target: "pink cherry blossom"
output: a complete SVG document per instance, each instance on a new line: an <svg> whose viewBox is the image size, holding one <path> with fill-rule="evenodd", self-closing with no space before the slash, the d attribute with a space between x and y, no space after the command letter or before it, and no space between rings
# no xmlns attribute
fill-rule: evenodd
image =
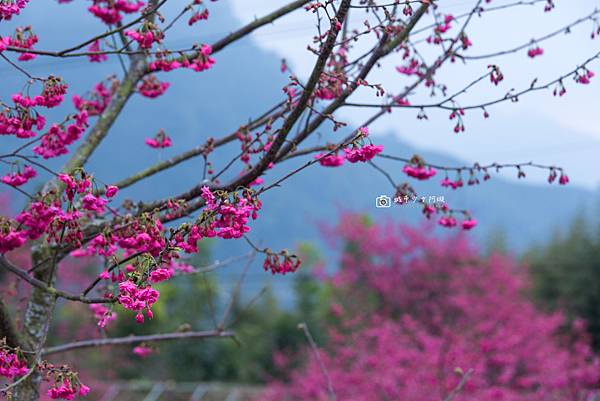
<svg viewBox="0 0 600 401"><path fill-rule="evenodd" d="M565 185L569 183L569 178L566 174L562 173L559 179L559 184L561 185Z"/></svg>
<svg viewBox="0 0 600 401"><path fill-rule="evenodd" d="M6 229L0 229L0 254L3 254L7 252L21 247L26 241L28 236L25 231L16 231L8 226Z"/></svg>
<svg viewBox="0 0 600 401"><path fill-rule="evenodd" d="M33 178L37 176L37 171L30 166L26 165L22 171L18 172L10 173L2 177L0 180L6 184L14 186L19 186L23 185Z"/></svg>
<svg viewBox="0 0 600 401"><path fill-rule="evenodd" d="M97 321L97 325L101 328L106 328L107 324L115 320L116 320L117 314L105 306L101 304L91 304L90 309L94 315L94 316Z"/></svg>
<svg viewBox="0 0 600 401"><path fill-rule="evenodd" d="M88 57L90 62L94 62L99 63L107 60L109 58L104 54L90 54ZM99 40L95 40L87 49L89 53L98 53L102 51Z"/></svg>
<svg viewBox="0 0 600 401"><path fill-rule="evenodd" d="M314 159L318 160L321 166L330 167L336 167L341 166L344 162L345 161L344 157L337 155L333 154L327 155L329 154L319 154L314 156Z"/></svg>
<svg viewBox="0 0 600 401"><path fill-rule="evenodd" d="M144 358L154 353L154 351L152 348L145 346L137 346L133 348L133 353L141 358Z"/></svg>
<svg viewBox="0 0 600 401"><path fill-rule="evenodd" d="M119 0L93 0L93 5L87 9L95 16L103 21L106 25L114 25L122 20L123 17L121 13L128 14L138 12L143 7L145 3L141 1Z"/></svg>
<svg viewBox="0 0 600 401"><path fill-rule="evenodd" d="M153 283L156 283L168 280L172 275L173 271L170 269L163 268L159 268L151 272L149 276L149 281Z"/></svg>
<svg viewBox="0 0 600 401"><path fill-rule="evenodd" d="M16 354L12 352L8 349L0 348L0 376L10 379L22 376L28 373L29 369L27 366L26 360L23 358L19 358Z"/></svg>
<svg viewBox="0 0 600 401"><path fill-rule="evenodd" d="M436 170L432 167L427 168L424 166L420 166L404 165L403 172L409 176L415 178L419 180L426 180L432 177L436 174Z"/></svg>
<svg viewBox="0 0 600 401"><path fill-rule="evenodd" d="M365 145L360 148L345 148L344 150L346 158L350 163L366 162L374 158L375 156L383 151L383 145Z"/></svg>
<svg viewBox="0 0 600 401"><path fill-rule="evenodd" d="M22 49L32 49L34 45L38 42L38 36L33 33L30 27L19 27L15 29L15 33L13 36L8 38L8 45L11 46ZM36 54L25 52L19 54L18 61L28 61L36 58Z"/></svg>
<svg viewBox="0 0 600 401"><path fill-rule="evenodd" d="M580 84L586 85L590 83L591 82L591 78L592 78L596 75L590 70L586 70L582 73L578 73L575 77L575 81Z"/></svg>
<svg viewBox="0 0 600 401"><path fill-rule="evenodd" d="M438 224L444 227L451 228L456 226L457 224L457 222L455 218L451 216L443 216L438 220Z"/></svg>
<svg viewBox="0 0 600 401"><path fill-rule="evenodd" d="M284 275L288 273L293 273L299 268L301 264L301 260L295 256L287 254L285 251L279 254L273 253L268 253L264 261L263 266L264 271L271 271L272 274L279 274Z"/></svg>
<svg viewBox="0 0 600 401"><path fill-rule="evenodd" d="M9 21L15 15L19 15L21 10L26 6L29 0L5 0L0 3L0 21L3 20Z"/></svg>
<svg viewBox="0 0 600 401"><path fill-rule="evenodd" d="M529 49L527 53L530 58L534 58L538 56L540 56L544 54L544 50L541 47L537 46L536 47Z"/></svg>
<svg viewBox="0 0 600 401"><path fill-rule="evenodd" d="M155 98L161 96L169 88L170 84L167 82L162 82L157 79L155 75L149 75L143 79L141 84L139 85L138 90L142 96L149 98Z"/></svg>
<svg viewBox="0 0 600 401"><path fill-rule="evenodd" d="M76 108L81 112L85 111L87 115L91 117L100 115L105 110L113 96L116 81L111 81L111 86L107 88L104 81L95 85L91 93L87 99L77 95L72 96L72 100Z"/></svg>
<svg viewBox="0 0 600 401"><path fill-rule="evenodd" d="M172 146L172 141L170 137L166 135L165 131L161 129L155 136L154 138L147 138L145 141L146 144L152 148L158 149L162 148L166 148Z"/></svg>
<svg viewBox="0 0 600 401"><path fill-rule="evenodd" d="M201 12L195 12L190 18L187 25L191 26L195 24L197 22L203 20L207 20L209 16L209 9L205 9Z"/></svg>
<svg viewBox="0 0 600 401"><path fill-rule="evenodd" d="M469 230L473 228L477 225L477 221L474 219L470 218L461 222L461 227L465 230Z"/></svg>
<svg viewBox="0 0 600 401"><path fill-rule="evenodd" d="M108 198L112 198L117 195L119 188L113 185L108 185L106 188L105 192L105 196Z"/></svg>
<svg viewBox="0 0 600 401"><path fill-rule="evenodd" d="M76 384L78 385L73 385L69 379L65 378L62 382L58 388L56 385L47 391L47 395L52 399L56 399L73 400L77 396L84 396L88 394L91 388L81 383Z"/></svg>
<svg viewBox="0 0 600 401"><path fill-rule="evenodd" d="M93 211L99 213L105 212L104 211L107 200L89 193L82 198L82 208L89 211Z"/></svg>
<svg viewBox="0 0 600 401"><path fill-rule="evenodd" d="M124 34L137 42L142 49L150 49L155 42L159 44L163 37L162 32L158 31L152 30L139 31L127 30Z"/></svg>

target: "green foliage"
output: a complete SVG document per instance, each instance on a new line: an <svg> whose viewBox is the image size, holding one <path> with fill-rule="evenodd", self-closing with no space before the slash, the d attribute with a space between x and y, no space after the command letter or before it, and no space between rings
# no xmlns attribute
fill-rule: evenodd
<svg viewBox="0 0 600 401"><path fill-rule="evenodd" d="M600 229L590 227L583 216L574 221L567 234L563 236L556 234L551 242L547 246L535 248L529 252L526 258L529 262L533 281L534 295L542 307L553 309L562 308L568 312L571 318L582 318L588 323L588 330L593 338L593 343L596 351L600 351Z"/></svg>

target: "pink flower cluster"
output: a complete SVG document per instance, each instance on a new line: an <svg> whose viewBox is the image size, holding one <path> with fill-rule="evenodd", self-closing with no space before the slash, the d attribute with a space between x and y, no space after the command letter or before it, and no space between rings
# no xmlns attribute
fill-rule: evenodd
<svg viewBox="0 0 600 401"><path fill-rule="evenodd" d="M264 260L263 267L265 271L271 271L272 274L279 274L284 275L287 273L292 273L296 271L301 265L301 259L294 255L290 255L285 251L280 254L269 252Z"/></svg>
<svg viewBox="0 0 600 401"><path fill-rule="evenodd" d="M233 203L228 199L216 197L207 186L201 188L202 193L202 197L206 202L205 212L203 216L206 218L204 227L198 234L208 237L212 237L217 236L224 239L240 238L247 232L251 230L247 224L250 218L256 219L258 210L263 206L260 201L254 198L249 194L240 197L235 194Z"/></svg>
<svg viewBox="0 0 600 401"><path fill-rule="evenodd" d="M167 72L180 68L188 68L198 72L210 69L215 64L215 60L210 56L212 53L212 46L203 43L197 51L194 58L190 60L188 57L183 57L180 61L173 59L171 60L161 57L150 63L149 68L152 71L157 71L159 70Z"/></svg>
<svg viewBox="0 0 600 401"><path fill-rule="evenodd" d="M89 177L82 178L79 180L77 180L72 176L62 173L58 175L58 179L64 183L66 188L67 199L72 202L76 194L83 194L88 192L91 187L91 181Z"/></svg>
<svg viewBox="0 0 600 401"><path fill-rule="evenodd" d="M451 23L454 19L453 15L449 14L444 17L444 21L443 24L438 24L434 30L437 34L446 33L450 28L451 30Z"/></svg>
<svg viewBox="0 0 600 401"><path fill-rule="evenodd" d="M451 216L444 216L439 219L438 224L444 227L451 228L456 226L457 224L457 222L455 218Z"/></svg>
<svg viewBox="0 0 600 401"><path fill-rule="evenodd" d="M21 230L30 240L35 240L41 237L48 229L55 219L64 214L63 212L57 204L48 204L39 201L37 202L32 202L26 210L17 215L15 219L21 226Z"/></svg>
<svg viewBox="0 0 600 401"><path fill-rule="evenodd" d="M44 89L41 95L36 96L32 98L24 96L19 93L13 95L12 100L15 107L6 107L0 111L0 135L13 135L19 138L30 138L37 135L33 130L42 130L46 124L46 119L34 110L34 106L44 106L49 108L57 106L62 100L67 86L63 84L60 78L50 77L46 82Z"/></svg>
<svg viewBox="0 0 600 401"><path fill-rule="evenodd" d="M112 88L107 88L103 82L97 83L90 94L89 99L85 99L75 94L72 99L74 106L81 112L86 111L90 117L97 116L101 114L106 108L110 102L114 93L115 87L115 81L113 81L111 87Z"/></svg>
<svg viewBox="0 0 600 401"><path fill-rule="evenodd" d="M149 286L142 288L140 288L130 280L119 283L119 292L118 301L124 308L138 312L136 316L136 321L139 323L143 323L145 319L142 311L146 310L146 316L151 320L153 316L151 309L153 305L158 299L160 295L158 291Z"/></svg>
<svg viewBox="0 0 600 401"><path fill-rule="evenodd" d="M4 38L0 36L0 53L1 53L6 50L10 39L7 37Z"/></svg>
<svg viewBox="0 0 600 401"><path fill-rule="evenodd" d="M527 54L530 58L534 58L538 56L540 56L544 54L544 50L541 47L537 46L528 50Z"/></svg>
<svg viewBox="0 0 600 401"><path fill-rule="evenodd" d="M452 215L447 215L442 217L438 220L438 224L444 227L448 228L452 228L457 226L457 221ZM461 222L461 227L465 230L470 230L477 225L477 220L473 219L469 217Z"/></svg>
<svg viewBox="0 0 600 401"><path fill-rule="evenodd" d="M27 234L23 231L17 231L11 228L9 224L3 223L0 218L0 254L3 254L9 251L19 248L24 245L27 239Z"/></svg>
<svg viewBox="0 0 600 401"><path fill-rule="evenodd" d="M149 147L157 149L162 148L166 148L172 146L172 141L170 137L166 135L165 131L161 129L155 136L154 138L148 138L144 141Z"/></svg>
<svg viewBox="0 0 600 401"><path fill-rule="evenodd" d="M330 85L328 86L322 86L316 89L314 93L317 98L324 100L331 100L337 98L342 92L343 88L339 85ZM336 79L335 83L339 82Z"/></svg>
<svg viewBox="0 0 600 401"><path fill-rule="evenodd" d="M88 193L81 198L81 207L82 209L98 213L103 213L105 209L107 203L107 199L102 198L91 193Z"/></svg>
<svg viewBox="0 0 600 401"><path fill-rule="evenodd" d="M427 168L424 166L415 165L417 166L409 165L404 165L403 172L409 176L415 178L419 180L426 180L436 175L436 170L432 167Z"/></svg>
<svg viewBox="0 0 600 401"><path fill-rule="evenodd" d="M43 92L39 95L32 98L24 96L19 93L13 95L12 98L13 102L24 109L29 109L37 106L41 106L51 108L58 106L64 100L64 96L68 85L62 83L62 79L50 76L45 82Z"/></svg>
<svg viewBox="0 0 600 401"><path fill-rule="evenodd" d="M333 154L329 155L325 154L319 154L314 156L315 160L318 160L321 166L330 167L337 167L343 165L343 164L345 160L343 156L341 156Z"/></svg>
<svg viewBox="0 0 600 401"><path fill-rule="evenodd" d="M46 198L30 203L26 209L17 215L13 221L6 219L0 219L0 254L23 246L27 239L36 240L46 233L48 242L59 241L80 248L83 237L80 227L80 220L84 215L82 211L97 213L102 213L110 197L104 198L91 193L92 188L90 176L83 176L78 180L71 176L64 174L59 174L58 178L66 186L65 195L72 207L65 211L61 208L61 200ZM102 254L97 250L104 245L96 237L90 243L88 251L92 254ZM114 197L116 191L109 186L106 192ZM79 195L79 202L75 201L75 195ZM90 252L91 249L98 252Z"/></svg>
<svg viewBox="0 0 600 401"><path fill-rule="evenodd" d="M128 14L138 12L143 7L145 3L141 1L117 0L93 0L93 5L87 9L95 16L103 21L106 25L114 25L122 20L123 17L121 13Z"/></svg>
<svg viewBox="0 0 600 401"><path fill-rule="evenodd" d="M12 352L7 348L2 347L4 348L0 348L0 375L10 379L21 376L27 374L29 370L25 360L20 360L16 354Z"/></svg>
<svg viewBox="0 0 600 401"><path fill-rule="evenodd" d="M68 85L64 83L60 77L49 76L44 83L44 88L42 94L35 97L36 105L43 106L49 108L55 107L61 104L67 91Z"/></svg>
<svg viewBox="0 0 600 401"><path fill-rule="evenodd" d="M137 31L131 30L127 30L124 34L132 39L137 42L141 49L150 49L154 43L160 43L163 38L164 38L164 34L160 30L156 29L142 29Z"/></svg>
<svg viewBox="0 0 600 401"><path fill-rule="evenodd" d="M153 283L157 283L168 280L173 274L173 270L164 268L158 268L150 273L149 276L149 281Z"/></svg>
<svg viewBox="0 0 600 401"><path fill-rule="evenodd" d="M97 325L101 328L105 328L109 322L116 320L117 315L115 312L111 312L109 308L101 304L91 304L90 309L93 313L95 318L97 319Z"/></svg>
<svg viewBox="0 0 600 401"><path fill-rule="evenodd" d="M16 107L14 111L10 109L5 109L0 112L0 135L12 135L22 139L30 138L36 136L36 133L32 129L41 130L44 128L46 122L45 118L29 108Z"/></svg>
<svg viewBox="0 0 600 401"><path fill-rule="evenodd" d="M469 230L473 228L477 225L477 220L470 218L467 219L462 221L461 224L462 228L465 230Z"/></svg>
<svg viewBox="0 0 600 401"><path fill-rule="evenodd" d="M86 111L82 111L74 117L73 122L65 127L63 125L53 124L50 128L48 132L43 135L40 144L33 148L33 152L41 156L45 159L57 157L68 153L67 146L78 140L88 126L88 116Z"/></svg>
<svg viewBox="0 0 600 401"><path fill-rule="evenodd" d="M131 255L137 253L149 253L156 258L164 248L166 242L163 236L164 228L159 220L155 220L144 218L139 221L132 221L128 223L126 227L116 229L113 233L100 234L93 238L85 248L81 248L71 252L71 256L78 257L91 256L98 255L108 257L113 256L119 247L125 250L125 255ZM108 272L103 272L99 277L103 279L110 279L111 277ZM120 281L124 279L123 275L115 276L113 272L113 281Z"/></svg>
<svg viewBox="0 0 600 401"><path fill-rule="evenodd" d="M15 15L19 15L21 10L26 6L29 0L4 0L0 2L0 20L9 20Z"/></svg>
<svg viewBox="0 0 600 401"><path fill-rule="evenodd" d="M190 18L187 25L191 26L195 24L197 22L201 20L207 20L209 16L209 9L205 9L201 12L195 12Z"/></svg>
<svg viewBox="0 0 600 401"><path fill-rule="evenodd" d="M1 180L3 183L13 186L19 186L23 185L36 176L37 174L36 170L30 166L26 165L22 171L10 173L2 177Z"/></svg>
<svg viewBox="0 0 600 401"><path fill-rule="evenodd" d="M453 189L456 189L464 186L464 184L462 180L460 179L458 179L454 181L451 180L447 177L445 177L441 182L441 186L445 187L449 187Z"/></svg>
<svg viewBox="0 0 600 401"><path fill-rule="evenodd" d="M162 82L158 80L155 75L150 75L145 77L142 81L142 83L138 86L138 90L142 96L149 98L155 98L161 96L169 88L170 84L167 82Z"/></svg>
<svg viewBox="0 0 600 401"><path fill-rule="evenodd" d="M116 240L119 247L127 250L126 254L141 253L149 253L156 258L164 248L166 243L163 234L164 228L158 219L146 221L144 224L131 224L128 228L119 232L118 236L111 237L111 240Z"/></svg>
<svg viewBox="0 0 600 401"><path fill-rule="evenodd" d="M405 98L396 97L394 100L397 105L404 106L410 106L411 104L409 100Z"/></svg>
<svg viewBox="0 0 600 401"><path fill-rule="evenodd" d="M90 54L88 57L90 62L94 62L99 63L107 60L109 58L104 54ZM100 53L102 50L100 46L100 41L96 40L87 49L89 53Z"/></svg>
<svg viewBox="0 0 600 401"><path fill-rule="evenodd" d="M559 179L559 184L561 185L565 185L569 183L569 178L566 174L562 173Z"/></svg>
<svg viewBox="0 0 600 401"><path fill-rule="evenodd" d="M106 257L110 257L112 255L116 252L118 248L114 243L115 241L114 236L110 235L105 235L99 234L90 241L86 248L76 249L69 254L74 257L81 257L98 255ZM103 279L110 279L109 273L105 270L99 277Z"/></svg>
<svg viewBox="0 0 600 401"><path fill-rule="evenodd" d="M145 358L150 355L154 353L154 351L152 348L145 346L141 345L133 348L133 353L141 358Z"/></svg>
<svg viewBox="0 0 600 401"><path fill-rule="evenodd" d="M591 78L592 78L596 75L590 70L584 69L583 73L578 72L575 77L575 81L580 84L586 85L590 83L591 82Z"/></svg>
<svg viewBox="0 0 600 401"><path fill-rule="evenodd" d="M90 388L82 383L78 383L77 385L73 385L69 379L65 378L59 386L55 386L51 388L47 391L47 395L52 399L56 399L73 400L77 396L86 396L90 392Z"/></svg>
<svg viewBox="0 0 600 401"><path fill-rule="evenodd" d="M344 148L345 158L351 163L366 162L374 158L375 156L383 151L383 145L376 145L368 144L370 145L365 145L359 148L355 147L351 148Z"/></svg>
<svg viewBox="0 0 600 401"><path fill-rule="evenodd" d="M4 38L6 46L11 46L22 49L32 49L34 45L38 42L38 36L32 33L31 27L18 27L12 37ZM19 61L28 61L33 59L37 56L34 53L22 52L18 58Z"/></svg>
<svg viewBox="0 0 600 401"><path fill-rule="evenodd" d="M417 73L420 65L419 61L413 58L412 58L407 65L399 66L396 67L396 70L400 73L409 76L411 76Z"/></svg>

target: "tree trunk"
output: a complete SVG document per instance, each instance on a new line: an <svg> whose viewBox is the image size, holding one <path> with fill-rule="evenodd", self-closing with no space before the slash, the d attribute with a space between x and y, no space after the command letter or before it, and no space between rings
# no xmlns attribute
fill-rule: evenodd
<svg viewBox="0 0 600 401"><path fill-rule="evenodd" d="M44 347L56 299L53 295L34 286L25 312L24 323L24 329L22 334L23 346L26 350L39 351ZM39 400L39 388L42 376L36 368L27 379L17 385L14 390L13 397L14 401L35 401ZM33 247L32 255L32 265L35 266L45 260L49 260L51 253L46 244ZM45 266L41 266L34 274L35 278L51 284L53 273L52 262L48 261ZM32 366L38 357L37 355L28 355L28 365Z"/></svg>

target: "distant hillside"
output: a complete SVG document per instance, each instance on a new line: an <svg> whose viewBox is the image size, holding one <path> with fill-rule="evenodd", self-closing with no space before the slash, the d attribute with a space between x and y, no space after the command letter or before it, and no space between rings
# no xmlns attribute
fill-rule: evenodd
<svg viewBox="0 0 600 401"><path fill-rule="evenodd" d="M112 132L92 158L89 168L104 182L113 182L130 173L201 143L209 136L217 137L233 131L242 123L280 100L285 78L278 70L279 60L254 45L247 39L217 55L215 68L204 73L178 72L160 76L171 83L171 87L162 98L152 101L135 95L127 105L124 114L116 123ZM393 195L389 185L382 175L368 166L345 165L340 168L330 169L314 166L286 181L282 187L270 191L263 197L264 209L259 220L254 223L250 235L256 241L276 249L293 247L301 241L320 241L318 225L322 223L334 224L340 211L349 210L368 213L380 221L396 220L413 224L423 220L419 209L412 206L378 209L374 208L374 198L381 194ZM509 248L518 252L535 242L545 242L555 230L568 224L573 215L583 208L595 207L599 197L597 193L571 187L541 186L509 182L495 176L486 184L456 191L446 190L439 185L439 176L427 183L414 183L421 195L443 195L453 207L470 209L481 224L471 235L483 242L490 233L500 230L505 232ZM201 175L201 160L195 159L123 192L123 197L155 199L185 190L199 182ZM80 93L92 87L97 72L118 71L118 64L93 66L86 63L65 62L64 78L71 84L71 94ZM163 127L173 139L174 147L159 153L143 145L144 138L151 136ZM235 21L221 10L200 35L201 39L214 37L215 32L231 29ZM52 19L40 18L35 25L43 38L56 48L72 42L72 37L52 37ZM407 156L420 152L388 135L380 140L374 132L374 140L385 145L386 153ZM220 257L248 252L244 241L219 241L214 253ZM0 85L3 94L22 85L18 72L3 70L7 77ZM436 153L423 153L424 158L433 163L449 165L463 165L461 161ZM285 170L307 161L296 159L274 169L265 178L267 183L281 176ZM53 73L52 64L46 60L31 64L31 71L36 74ZM227 156L238 151L236 144L230 150L216 154L212 160L218 167L227 161ZM256 286L265 282L268 276L257 267L248 279ZM380 161L398 180L402 182L401 164ZM323 136L333 141L343 134L332 134L326 123L321 129ZM73 30L81 29L88 21L74 18ZM282 292L289 293L286 279L275 282ZM44 13L44 6L27 8L27 13ZM75 15L78 7L70 6L60 10ZM66 103L58 112L64 114L72 105ZM64 162L64 158L53 163L57 166Z"/></svg>

